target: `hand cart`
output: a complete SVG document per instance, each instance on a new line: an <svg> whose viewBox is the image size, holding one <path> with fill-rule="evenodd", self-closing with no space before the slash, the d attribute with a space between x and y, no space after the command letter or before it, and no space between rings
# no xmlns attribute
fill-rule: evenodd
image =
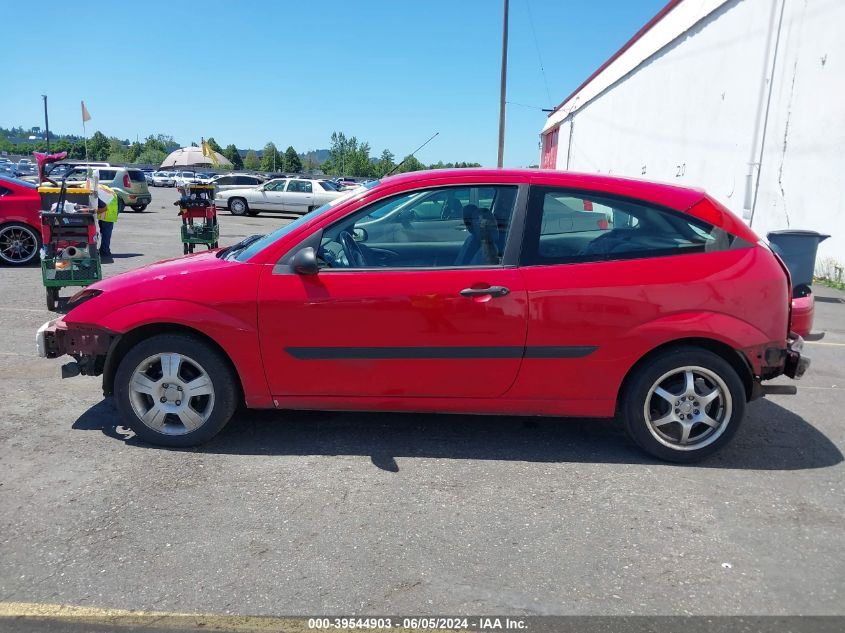
<svg viewBox="0 0 845 633"><path fill-rule="evenodd" d="M41 259L42 278L46 291L46 302L49 310L55 311L59 296L59 288L67 286L85 286L102 279L101 266L97 243L98 232L96 194L94 190L86 186L67 187L67 175L85 168L70 169L62 179L61 186L41 185L39 189L42 204L41 219L42 246ZM70 211L67 207L69 203L75 204L75 211ZM55 201L56 209L50 210Z"/></svg>
<svg viewBox="0 0 845 633"><path fill-rule="evenodd" d="M179 207L179 214L182 220L181 231L181 239L183 243L183 253L193 253L195 245L204 243L209 249L218 247L219 235L219 227L216 208L214 204L214 185L190 184L185 187L185 191L181 198L174 204Z"/></svg>

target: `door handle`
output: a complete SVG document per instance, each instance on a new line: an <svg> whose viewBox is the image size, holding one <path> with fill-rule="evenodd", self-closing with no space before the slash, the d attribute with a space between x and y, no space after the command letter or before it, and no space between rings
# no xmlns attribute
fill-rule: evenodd
<svg viewBox="0 0 845 633"><path fill-rule="evenodd" d="M465 297L477 297L481 296L502 297L508 295L510 291L507 287L499 286L490 286L486 288L467 288L460 291L460 294Z"/></svg>

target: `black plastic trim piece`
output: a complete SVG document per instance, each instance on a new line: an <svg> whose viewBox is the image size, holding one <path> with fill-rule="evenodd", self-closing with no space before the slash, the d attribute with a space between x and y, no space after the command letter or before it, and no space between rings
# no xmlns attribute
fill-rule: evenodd
<svg viewBox="0 0 845 633"><path fill-rule="evenodd" d="M464 346L450 346L446 347L286 347L285 352L300 360L331 360L446 359L487 359L526 358L581 358L591 354L599 347L595 346L533 346L526 348L519 346L480 347Z"/></svg>

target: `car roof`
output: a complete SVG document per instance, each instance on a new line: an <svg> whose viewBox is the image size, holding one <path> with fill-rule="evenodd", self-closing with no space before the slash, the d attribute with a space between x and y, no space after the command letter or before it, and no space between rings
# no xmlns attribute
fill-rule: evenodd
<svg viewBox="0 0 845 633"><path fill-rule="evenodd" d="M554 170L528 169L501 169L465 168L409 172L388 177L381 179L382 185L406 187L430 181L447 184L448 182L474 184L529 184L555 186L642 199L680 210L687 209L707 196L703 190L646 180L605 175Z"/></svg>

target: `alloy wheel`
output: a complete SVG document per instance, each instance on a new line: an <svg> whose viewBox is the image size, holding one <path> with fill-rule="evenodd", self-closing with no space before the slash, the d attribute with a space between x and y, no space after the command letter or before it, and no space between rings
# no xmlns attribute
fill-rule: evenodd
<svg viewBox="0 0 845 633"><path fill-rule="evenodd" d="M675 450L688 451L700 449L716 441L725 431L730 421L733 407L731 393L723 379L711 370L696 366L685 366L666 372L654 382L646 397L644 405L644 416L648 430L659 442Z"/></svg>
<svg viewBox="0 0 845 633"><path fill-rule="evenodd" d="M14 225L0 228L0 259L11 264L23 264L32 260L36 255L38 247L38 241L34 232L28 228L18 225Z"/></svg>
<svg viewBox="0 0 845 633"><path fill-rule="evenodd" d="M136 415L148 428L165 435L184 435L202 427L214 411L215 392L210 376L200 364L186 355L175 353L160 353L146 358L133 371L129 384L129 400Z"/></svg>

